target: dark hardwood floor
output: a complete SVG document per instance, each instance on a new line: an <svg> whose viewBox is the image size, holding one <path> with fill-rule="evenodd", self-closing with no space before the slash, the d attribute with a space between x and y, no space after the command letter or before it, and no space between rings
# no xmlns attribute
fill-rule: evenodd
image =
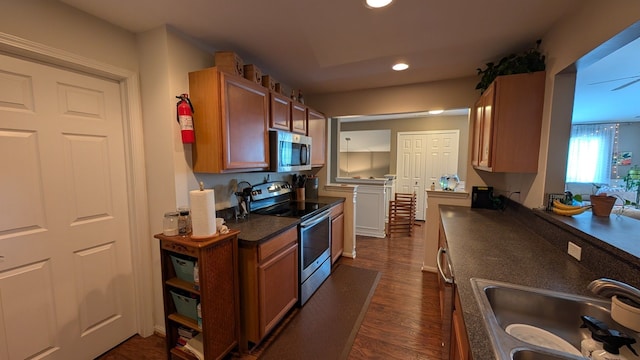
<svg viewBox="0 0 640 360"><path fill-rule="evenodd" d="M348 265L375 270L381 272L381 277L356 337L349 358L350 360L369 359L400 359L404 360L431 359L440 359L441 353L440 313L436 273L421 272L425 224L420 221L414 228L414 233L412 237L377 238L358 236L356 240L356 259L342 258L338 262ZM144 339L139 336L135 336L98 358L102 360L119 360L140 359L153 360L166 359L163 337L153 336Z"/></svg>

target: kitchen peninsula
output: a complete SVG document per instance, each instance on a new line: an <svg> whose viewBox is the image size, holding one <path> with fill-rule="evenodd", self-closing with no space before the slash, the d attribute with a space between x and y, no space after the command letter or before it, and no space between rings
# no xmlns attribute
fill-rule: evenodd
<svg viewBox="0 0 640 360"><path fill-rule="evenodd" d="M388 204L393 196L393 180L385 177L381 178L363 178L337 177L336 182L340 184L344 184L357 185L356 193L356 235L369 236L383 238L386 236L385 225L388 218Z"/></svg>
<svg viewBox="0 0 640 360"><path fill-rule="evenodd" d="M466 330L472 355L474 360L495 359L487 331L477 299L472 289L471 278L482 278L533 287L595 297L587 289L587 285L594 279L606 277L622 281L636 287L640 287L640 259L633 255L613 247L577 229L571 222L602 223L608 220L592 218L589 212L579 219L567 219L542 211L528 209L518 204L511 204L503 211L444 205L440 206L440 219L446 240ZM568 255L566 250L568 240L582 247L582 258L580 262ZM625 217L625 226L640 230L640 221ZM614 224L617 220L613 214L609 221Z"/></svg>

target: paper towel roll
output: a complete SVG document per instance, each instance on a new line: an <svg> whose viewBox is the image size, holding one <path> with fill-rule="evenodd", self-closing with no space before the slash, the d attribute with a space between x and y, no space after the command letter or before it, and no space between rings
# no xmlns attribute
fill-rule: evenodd
<svg viewBox="0 0 640 360"><path fill-rule="evenodd" d="M215 195L213 189L206 189L204 190L194 190L189 192L191 210L192 224L192 238L201 238L214 236L216 233Z"/></svg>

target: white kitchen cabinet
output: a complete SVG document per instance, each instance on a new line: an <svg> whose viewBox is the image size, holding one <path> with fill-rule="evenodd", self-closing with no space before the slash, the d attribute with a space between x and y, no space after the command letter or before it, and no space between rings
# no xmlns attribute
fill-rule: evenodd
<svg viewBox="0 0 640 360"><path fill-rule="evenodd" d="M386 208L389 206L385 202L385 193L387 188L383 185L359 185L357 189L356 204L356 235L362 235L382 238L386 237L385 228L385 224Z"/></svg>
<svg viewBox="0 0 640 360"><path fill-rule="evenodd" d="M389 199L387 194L389 180L385 178L364 179L340 177L335 180L340 183L347 183L357 185L356 194L356 235L360 235L383 238L386 237L385 224L385 219L387 215L388 201Z"/></svg>

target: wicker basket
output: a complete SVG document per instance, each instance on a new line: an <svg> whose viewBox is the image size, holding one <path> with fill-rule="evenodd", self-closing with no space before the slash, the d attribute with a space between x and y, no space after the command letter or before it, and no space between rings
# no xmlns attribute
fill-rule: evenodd
<svg viewBox="0 0 640 360"><path fill-rule="evenodd" d="M592 207L592 211L593 215L597 216L608 217L610 214L615 203L617 198L613 196L606 196L606 194L602 194L598 195L592 196L591 195L590 200Z"/></svg>

